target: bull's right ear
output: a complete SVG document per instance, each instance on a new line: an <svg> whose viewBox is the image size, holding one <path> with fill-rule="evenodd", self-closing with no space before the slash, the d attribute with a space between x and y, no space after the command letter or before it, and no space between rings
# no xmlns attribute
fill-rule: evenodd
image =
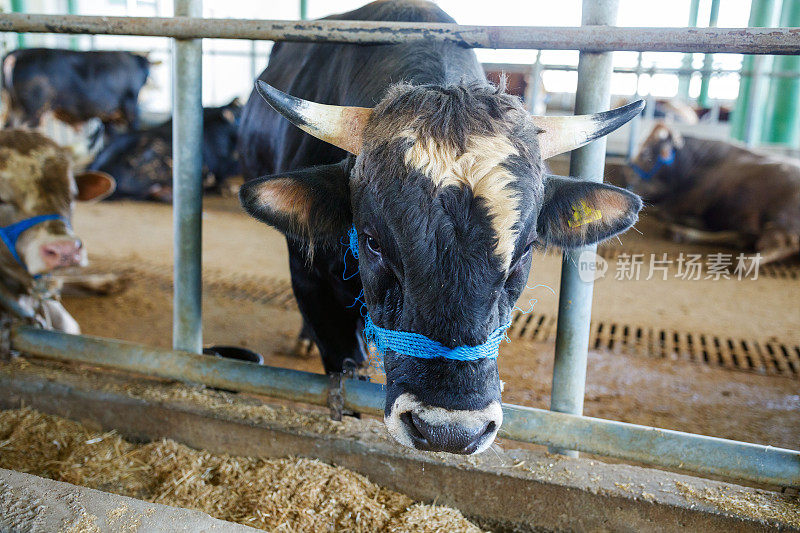
<svg viewBox="0 0 800 533"><path fill-rule="evenodd" d="M352 215L350 203L349 176L349 167L346 160L341 163L321 166L264 177L245 183L240 189L239 195L242 206L253 217L274 227L288 236L312 245L327 241L337 242L352 227Z"/></svg>

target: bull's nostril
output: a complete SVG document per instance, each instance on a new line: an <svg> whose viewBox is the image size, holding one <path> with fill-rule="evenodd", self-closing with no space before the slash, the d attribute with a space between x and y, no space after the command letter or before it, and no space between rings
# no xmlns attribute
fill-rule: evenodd
<svg viewBox="0 0 800 533"><path fill-rule="evenodd" d="M416 417L409 411L400 414L400 418L406 427L408 434L418 447L425 447L428 445L428 441L425 435L420 430L418 423L415 419Z"/></svg>
<svg viewBox="0 0 800 533"><path fill-rule="evenodd" d="M497 423L493 421L488 421L481 425L470 427L455 423L431 424L413 412L403 412L400 417L406 427L406 432L416 448L424 450L437 451L444 451L459 454L472 454L487 442L491 440L497 428Z"/></svg>

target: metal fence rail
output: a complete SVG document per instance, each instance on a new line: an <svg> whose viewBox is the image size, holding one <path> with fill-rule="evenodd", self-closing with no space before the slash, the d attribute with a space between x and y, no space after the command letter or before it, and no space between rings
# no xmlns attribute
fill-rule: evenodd
<svg viewBox="0 0 800 533"><path fill-rule="evenodd" d="M173 186L174 194L173 219L174 233L173 348L199 353L202 351L201 275L202 221L202 202L203 186L200 178L203 159L202 155L203 119L202 96L202 41L198 39L175 39L173 59ZM176 15L202 16L202 8L200 0L175 0Z"/></svg>
<svg viewBox="0 0 800 533"><path fill-rule="evenodd" d="M182 40L207 38L381 44L415 41L447 42L477 48L572 49L595 53L619 50L645 51L800 55L800 28L676 28L621 28L605 26L566 28L462 26L451 24L436 24L336 21L273 21L193 18L182 16L167 18L106 17L63 15L0 14L0 31L132 35L167 37ZM800 486L800 451L783 449L538 409L505 405L502 434L508 438L657 465L784 486ZM211 358L183 351L162 350L114 340L61 334L18 324L12 328L11 344L14 349L46 357L105 365L165 377L325 405L328 400L328 380L325 376ZM197 350L200 317L199 248L197 218L203 199L190 189L176 196L176 211L187 215L175 217L176 235L189 236L190 244L176 237L175 247L186 245L185 253L176 254L176 303L182 304L175 321L190 320L176 329L176 341L183 349ZM345 407L359 411L381 413L384 396L378 384L347 382L344 388ZM173 145L174 153L187 152L183 171L175 170L176 190L193 179L199 183L199 167L190 161L198 157L198 142L189 146ZM200 104L193 96L200 88L178 83L176 69L173 76L173 90L185 92L185 117L192 117ZM593 90L593 83L610 73L609 64L603 69L579 69L579 84L587 94ZM200 54L186 41L181 49L182 61L199 61ZM197 138L202 124L188 118L184 134L189 139ZM565 326L571 333L588 326L581 317ZM586 168L599 167L604 154L598 154ZM198 5L199 0L176 0L182 6ZM192 68L184 81L197 79ZM594 108L602 104L585 101Z"/></svg>
<svg viewBox="0 0 800 533"><path fill-rule="evenodd" d="M500 436L514 440L573 450L690 471L783 486L800 485L800 452L796 451L626 423L513 405L504 404ZM322 375L288 369L271 367L183 352L150 347L127 342L88 336L69 335L28 326L15 326L11 334L12 347L23 352L58 360L79 362L227 389L264 395L325 406L328 399L328 378ZM345 408L359 412L382 415L385 392L381 385L357 380L343 380L342 393Z"/></svg>
<svg viewBox="0 0 800 533"><path fill-rule="evenodd" d="M621 51L638 51L761 54L800 54L800 28L627 28L604 26L560 27L498 26L472 26L455 24L321 20L311 21L288 21L233 19L210 19L183 17L163 18L54 15L9 13L0 15L0 31L44 33L97 34L152 36L182 39L207 38L372 44L389 44L416 41L452 42L467 47L477 48L578 50L592 52Z"/></svg>
<svg viewBox="0 0 800 533"><path fill-rule="evenodd" d="M577 270L581 255L585 250L596 254L597 244L563 251L562 257L555 353L550 406L551 410L580 416L583 411L590 328L591 311L594 283L582 281ZM575 114L591 114L609 109L613 53L606 52L598 53L581 51L579 59L575 107ZM603 137L570 153L570 175L589 181L602 182L604 174L607 138ZM582 8L582 23L590 27L615 24L620 0L584 0ZM551 451L577 456L576 450L551 448Z"/></svg>

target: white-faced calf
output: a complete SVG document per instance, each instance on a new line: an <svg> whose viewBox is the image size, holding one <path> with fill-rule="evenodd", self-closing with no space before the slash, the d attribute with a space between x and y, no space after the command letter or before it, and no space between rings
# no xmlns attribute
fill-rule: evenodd
<svg viewBox="0 0 800 533"><path fill-rule="evenodd" d="M0 250L1 282L7 291L24 307L35 312L39 321L45 326L71 333L79 333L79 326L58 301L59 286L42 282L40 278L65 267L82 266L87 264L86 251L80 239L74 232L70 223L74 200L87 201L105 197L113 191L115 181L104 173L89 172L73 176L70 152L39 133L20 130L2 130L0 134Z"/></svg>

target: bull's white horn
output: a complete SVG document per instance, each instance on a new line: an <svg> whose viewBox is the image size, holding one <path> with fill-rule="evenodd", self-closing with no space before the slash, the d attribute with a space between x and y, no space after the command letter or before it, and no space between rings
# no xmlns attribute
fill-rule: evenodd
<svg viewBox="0 0 800 533"><path fill-rule="evenodd" d="M279 113L295 125L307 133L319 139L357 155L361 150L364 128L372 112L372 108L325 105L301 99L287 94L258 79L256 83L256 88L260 95Z"/></svg>
<svg viewBox="0 0 800 533"><path fill-rule="evenodd" d="M607 135L629 121L643 110L645 104L642 99L618 108L590 115L564 116L531 116L532 120L537 127L542 130L538 137L540 152L544 159L579 148L600 137Z"/></svg>

